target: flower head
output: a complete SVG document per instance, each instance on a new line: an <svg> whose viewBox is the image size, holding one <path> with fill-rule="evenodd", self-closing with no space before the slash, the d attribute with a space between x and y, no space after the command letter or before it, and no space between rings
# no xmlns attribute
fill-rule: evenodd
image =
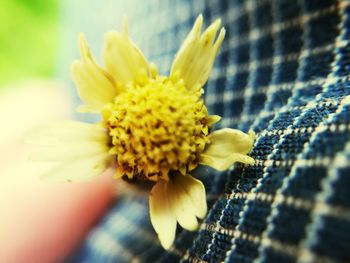
<svg viewBox="0 0 350 263"><path fill-rule="evenodd" d="M228 169L235 161L253 165L254 160L246 154L251 150L254 140L254 132L246 134L238 130L224 129L209 133L210 127L221 118L215 114L210 116L201 96L219 48L224 38L225 29L220 27L221 21L217 20L202 33L202 16L200 15L176 56L173 63L169 77L159 75L156 66L148 63L142 53L129 38L126 18L124 20L122 32L108 32L105 37L104 57L105 69L98 66L94 60L85 38L80 34L79 41L81 61L75 61L72 66L72 74L83 104L78 110L83 112L102 113L102 122L95 124L88 124L76 122L65 122L36 132L31 138L44 145L42 149L32 155L33 159L56 161L58 166L47 173L47 177L74 181L89 180L111 166L115 170L115 177L143 181L154 182L149 199L151 221L164 248L169 248L174 241L177 222L185 229L194 230L198 228L197 218L204 218L207 211L205 192L203 184L188 174L200 164L208 165L218 170Z"/></svg>
<svg viewBox="0 0 350 263"><path fill-rule="evenodd" d="M125 175L129 178L137 177L141 179L155 181L163 180L168 181L170 171L179 171L184 175L190 170L197 166L198 159L208 141L208 125L211 120L203 103L199 98L199 94L187 90L182 79L173 77L169 78L159 76L149 77L145 74L135 81L103 111L104 123L111 137L111 145L110 153L115 155L117 163L117 178Z"/></svg>

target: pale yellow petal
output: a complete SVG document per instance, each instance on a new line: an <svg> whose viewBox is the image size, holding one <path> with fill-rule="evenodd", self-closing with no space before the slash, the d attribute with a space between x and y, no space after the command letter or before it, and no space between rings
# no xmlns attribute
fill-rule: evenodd
<svg viewBox="0 0 350 263"><path fill-rule="evenodd" d="M203 21L202 14L197 19L191 31L188 35L177 54L172 65L170 76L180 73L181 78L183 78L188 89L193 90L204 85L208 79L211 70L219 48L220 47L225 35L225 29L222 27L219 34L215 42L216 36L221 24L221 20L219 19L209 26L202 35L201 32Z"/></svg>
<svg viewBox="0 0 350 263"><path fill-rule="evenodd" d="M169 249L173 242L175 238L176 228L176 217L173 213L170 207L168 195L168 185L166 181L160 180L152 189L150 193L149 203L150 209L150 216L151 222L154 228L157 233L162 246L166 249Z"/></svg>
<svg viewBox="0 0 350 263"><path fill-rule="evenodd" d="M109 138L105 129L101 126L97 124L92 124L75 121L61 121L42 126L37 127L27 132L23 139L27 143L46 146L52 145L56 145L60 144L65 143L69 144L74 142L76 143L81 142L94 141L103 143L107 145Z"/></svg>
<svg viewBox="0 0 350 263"><path fill-rule="evenodd" d="M196 230L198 227L198 223L195 212L195 204L193 204L191 197L186 191L180 181L175 178L180 177L188 177L181 175L175 175L168 183L169 187L168 188L168 195L172 210L175 215L176 213L176 218L180 225L185 229L192 231Z"/></svg>
<svg viewBox="0 0 350 263"><path fill-rule="evenodd" d="M72 143L64 143L58 144L54 146L43 146L38 148L37 150L30 154L30 160L37 161L57 161L62 162L66 161L82 159L83 158L87 158L102 154L108 154L109 149L107 145L96 142L74 142Z"/></svg>
<svg viewBox="0 0 350 263"><path fill-rule="evenodd" d="M221 120L221 116L217 115L211 115L207 118L209 119L208 126L210 126L220 121Z"/></svg>
<svg viewBox="0 0 350 263"><path fill-rule="evenodd" d="M105 63L107 70L113 77L116 81L121 83L126 84L131 81L135 80L141 71L148 72L148 64L143 54L140 50L131 40L128 35L128 30L127 21L124 17L123 26L123 32L111 31L105 34L105 45L103 55Z"/></svg>
<svg viewBox="0 0 350 263"><path fill-rule="evenodd" d="M73 62L71 70L73 79L75 81L79 95L81 99L86 105L80 108L81 111L92 112L99 112L107 103L112 102L115 97L118 93L115 81L110 75L98 66L95 62L85 39L82 33L79 37L79 44L82 61L77 61Z"/></svg>
<svg viewBox="0 0 350 263"><path fill-rule="evenodd" d="M41 176L42 179L53 181L60 181L77 182L88 181L101 174L111 165L111 156L105 153L104 153L93 156L89 156L88 158L82 158L61 163Z"/></svg>
<svg viewBox="0 0 350 263"><path fill-rule="evenodd" d="M111 166L113 160L111 156L108 152L108 143L109 139L105 130L100 125L71 121L64 121L36 128L29 132L24 138L25 142L34 144L38 147L36 151L29 156L32 160L53 162L57 164L54 168L48 171L40 177L48 180L61 181L87 181L98 175Z"/></svg>
<svg viewBox="0 0 350 263"><path fill-rule="evenodd" d="M210 134L210 142L201 156L200 163L206 165L210 166L218 170L225 170L229 168L232 164L236 162L240 162L253 165L255 160L246 154L249 153L253 145L255 136L254 132L250 131L249 134L244 133L238 130L225 128L214 132Z"/></svg>
<svg viewBox="0 0 350 263"><path fill-rule="evenodd" d="M251 165L253 165L255 161L252 157L246 155L234 153L223 157L219 157L211 155L203 154L201 156L200 162L201 164L209 166L217 170L222 171L223 171L231 167L234 163L239 162Z"/></svg>
<svg viewBox="0 0 350 263"><path fill-rule="evenodd" d="M90 159L96 156L101 156L110 157L109 152L109 137L105 129L98 125L78 122L74 121L62 121L64 122L53 123L50 125L39 127L34 129L27 134L24 139L27 143L35 144L36 150L30 154L30 159L38 161L67 162L76 161L82 159Z"/></svg>
<svg viewBox="0 0 350 263"><path fill-rule="evenodd" d="M205 216L207 212L206 192L203 183L199 180L196 179L189 175L185 175L187 176L176 176L175 181L175 183L181 186L189 197L193 207L193 213L199 218L203 219Z"/></svg>

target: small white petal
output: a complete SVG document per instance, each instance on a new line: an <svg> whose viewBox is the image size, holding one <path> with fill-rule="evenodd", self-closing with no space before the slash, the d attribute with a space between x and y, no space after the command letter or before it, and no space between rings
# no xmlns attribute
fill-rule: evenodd
<svg viewBox="0 0 350 263"><path fill-rule="evenodd" d="M176 184L180 185L185 191L189 197L190 197L194 214L199 218L203 219L205 216L207 212L206 192L203 184L201 181L194 178L191 176L187 175L185 176L176 176L175 181L176 179Z"/></svg>
<svg viewBox="0 0 350 263"><path fill-rule="evenodd" d="M128 27L126 18L124 16L123 25L123 32L112 31L108 32L105 36L105 45L104 49L103 54L104 59L107 70L113 77L116 81L125 84L136 79L140 71L148 72L148 64L143 54L139 48L132 42L128 35Z"/></svg>
<svg viewBox="0 0 350 263"><path fill-rule="evenodd" d="M209 119L208 126L211 126L216 123L220 121L221 120L221 116L217 115L211 115L207 118Z"/></svg>
<svg viewBox="0 0 350 263"><path fill-rule="evenodd" d="M238 130L225 128L214 132L210 134L210 143L209 143L201 156L200 163L206 165L210 166L218 170L225 170L229 168L232 164L236 162L240 162L248 164L254 164L254 159L246 155L251 149L253 145L255 136L254 132L250 131L248 135Z"/></svg>
<svg viewBox="0 0 350 263"><path fill-rule="evenodd" d="M198 222L196 218L195 209L195 204L192 203L191 197L186 191L176 178L181 176L182 177L186 177L182 175L176 175L173 179L168 182L169 186L168 191L168 195L171 205L172 210L176 215L177 220L181 226L185 229L192 231L196 230L198 227Z"/></svg>
<svg viewBox="0 0 350 263"><path fill-rule="evenodd" d="M106 145L96 142L76 142L74 143L63 143L52 146L43 146L39 148L30 155L30 160L37 161L58 161L62 162L72 160L77 160L83 158L87 158L102 154L108 153L109 149Z"/></svg>
<svg viewBox="0 0 350 263"><path fill-rule="evenodd" d="M46 180L59 181L64 181L75 182L88 181L97 176L101 174L109 167L111 163L111 159L110 155L103 153L105 154L100 154L92 157L79 159L75 160L71 160L70 162L66 162L62 163L50 170L45 173L40 177Z"/></svg>
<svg viewBox="0 0 350 263"><path fill-rule="evenodd" d="M91 141L95 141L101 143L107 144L109 139L107 134L104 128L99 125L95 124L91 124L74 121L61 121L44 126L38 127L28 132L24 138L24 141L27 143L46 146L53 145L58 145L62 143L83 142Z"/></svg>
<svg viewBox="0 0 350 263"><path fill-rule="evenodd" d="M183 78L188 89L192 90L199 87L202 87L207 81L219 48L220 47L225 35L225 29L221 28L220 32L214 44L214 41L221 24L221 19L217 20L207 28L205 32L201 35L201 31L203 22L203 18L201 14L197 19L191 31L183 43L176 56L172 65L171 72L171 76L179 72L182 79Z"/></svg>
<svg viewBox="0 0 350 263"><path fill-rule="evenodd" d="M91 178L100 174L110 166L112 161L112 156L108 153L109 149L108 144L109 138L105 130L101 126L97 125L71 121L66 121L39 128L32 131L26 136L25 141L34 144L41 146L35 152L30 155L30 159L38 161L45 161L58 162L58 165L53 169L49 171L42 177L60 181L83 181L90 180Z"/></svg>
<svg viewBox="0 0 350 263"><path fill-rule="evenodd" d="M176 174L168 181L159 181L153 188L150 195L150 212L152 224L158 234L161 243L164 248L168 249L175 239L176 223L177 221L184 228L191 231L194 231L198 229L198 224L197 217L204 218L207 211L207 206L206 202L205 189L201 181L195 179L188 175Z"/></svg>
<svg viewBox="0 0 350 263"><path fill-rule="evenodd" d="M96 64L93 58L84 36L82 34L79 36L80 54L81 52L82 61L74 61L71 68L73 80L75 81L79 95L82 100L86 105L80 108L81 111L90 112L99 112L107 103L112 102L118 93L116 85L113 78Z"/></svg>
<svg viewBox="0 0 350 263"><path fill-rule="evenodd" d="M150 193L149 201L150 209L150 216L151 222L155 230L162 245L165 249L169 249L173 242L175 238L176 228L176 217L173 213L170 206L169 202L168 191L168 183L160 179L152 189Z"/></svg>

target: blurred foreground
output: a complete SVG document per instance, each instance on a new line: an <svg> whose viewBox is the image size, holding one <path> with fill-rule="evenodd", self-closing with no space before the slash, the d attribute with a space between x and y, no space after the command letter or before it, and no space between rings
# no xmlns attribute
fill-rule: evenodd
<svg viewBox="0 0 350 263"><path fill-rule="evenodd" d="M6 88L0 95L0 119L2 120L0 138L0 261L9 263L26 262L54 262L63 260L82 239L106 208L113 195L114 187L111 181L110 177L102 176L90 183L72 184L42 182L38 177L43 170L48 168L41 163L36 163L27 161L30 146L21 144L21 139L27 130L37 125L60 119L68 119L71 108L67 94L63 94L64 89L54 83L46 81L36 81L29 83L25 83Z"/></svg>

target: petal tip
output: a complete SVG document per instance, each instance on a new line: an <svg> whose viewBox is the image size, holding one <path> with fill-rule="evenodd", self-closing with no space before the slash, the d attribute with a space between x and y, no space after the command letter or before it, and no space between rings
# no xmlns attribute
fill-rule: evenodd
<svg viewBox="0 0 350 263"><path fill-rule="evenodd" d="M202 25L203 20L203 16L201 12L196 19L196 24L198 20L198 23L201 23Z"/></svg>
<svg viewBox="0 0 350 263"><path fill-rule="evenodd" d="M202 31L203 20L203 16L201 13L197 18L195 22L193 27L194 31L195 33L196 31L196 34L200 35L201 29Z"/></svg>
<svg viewBox="0 0 350 263"><path fill-rule="evenodd" d="M83 32L79 32L78 35L78 43L81 44L85 43L86 41L86 40L85 36Z"/></svg>
<svg viewBox="0 0 350 263"><path fill-rule="evenodd" d="M84 33L79 33L78 36L79 49L81 56L83 60L87 57L85 56L89 56L89 47L86 39Z"/></svg>
<svg viewBox="0 0 350 263"><path fill-rule="evenodd" d="M158 235L158 237L162 246L165 250L169 250L172 245L174 240L171 240L167 237L160 235Z"/></svg>
<svg viewBox="0 0 350 263"><path fill-rule="evenodd" d="M248 133L249 137L253 140L256 138L256 134L253 130L249 130Z"/></svg>
<svg viewBox="0 0 350 263"><path fill-rule="evenodd" d="M247 156L246 155L246 159L244 163L248 165L254 165L255 163L255 159L251 158L253 157Z"/></svg>
<svg viewBox="0 0 350 263"><path fill-rule="evenodd" d="M222 27L220 31L216 41L214 45L216 50L216 52L217 52L221 45L225 37L226 31L224 27Z"/></svg>
<svg viewBox="0 0 350 263"><path fill-rule="evenodd" d="M76 73L81 64L82 63L78 60L74 60L71 65L71 71L73 75Z"/></svg>
<svg viewBox="0 0 350 263"><path fill-rule="evenodd" d="M216 19L213 23L214 26L215 24L215 28L219 28L222 22L221 18Z"/></svg>

